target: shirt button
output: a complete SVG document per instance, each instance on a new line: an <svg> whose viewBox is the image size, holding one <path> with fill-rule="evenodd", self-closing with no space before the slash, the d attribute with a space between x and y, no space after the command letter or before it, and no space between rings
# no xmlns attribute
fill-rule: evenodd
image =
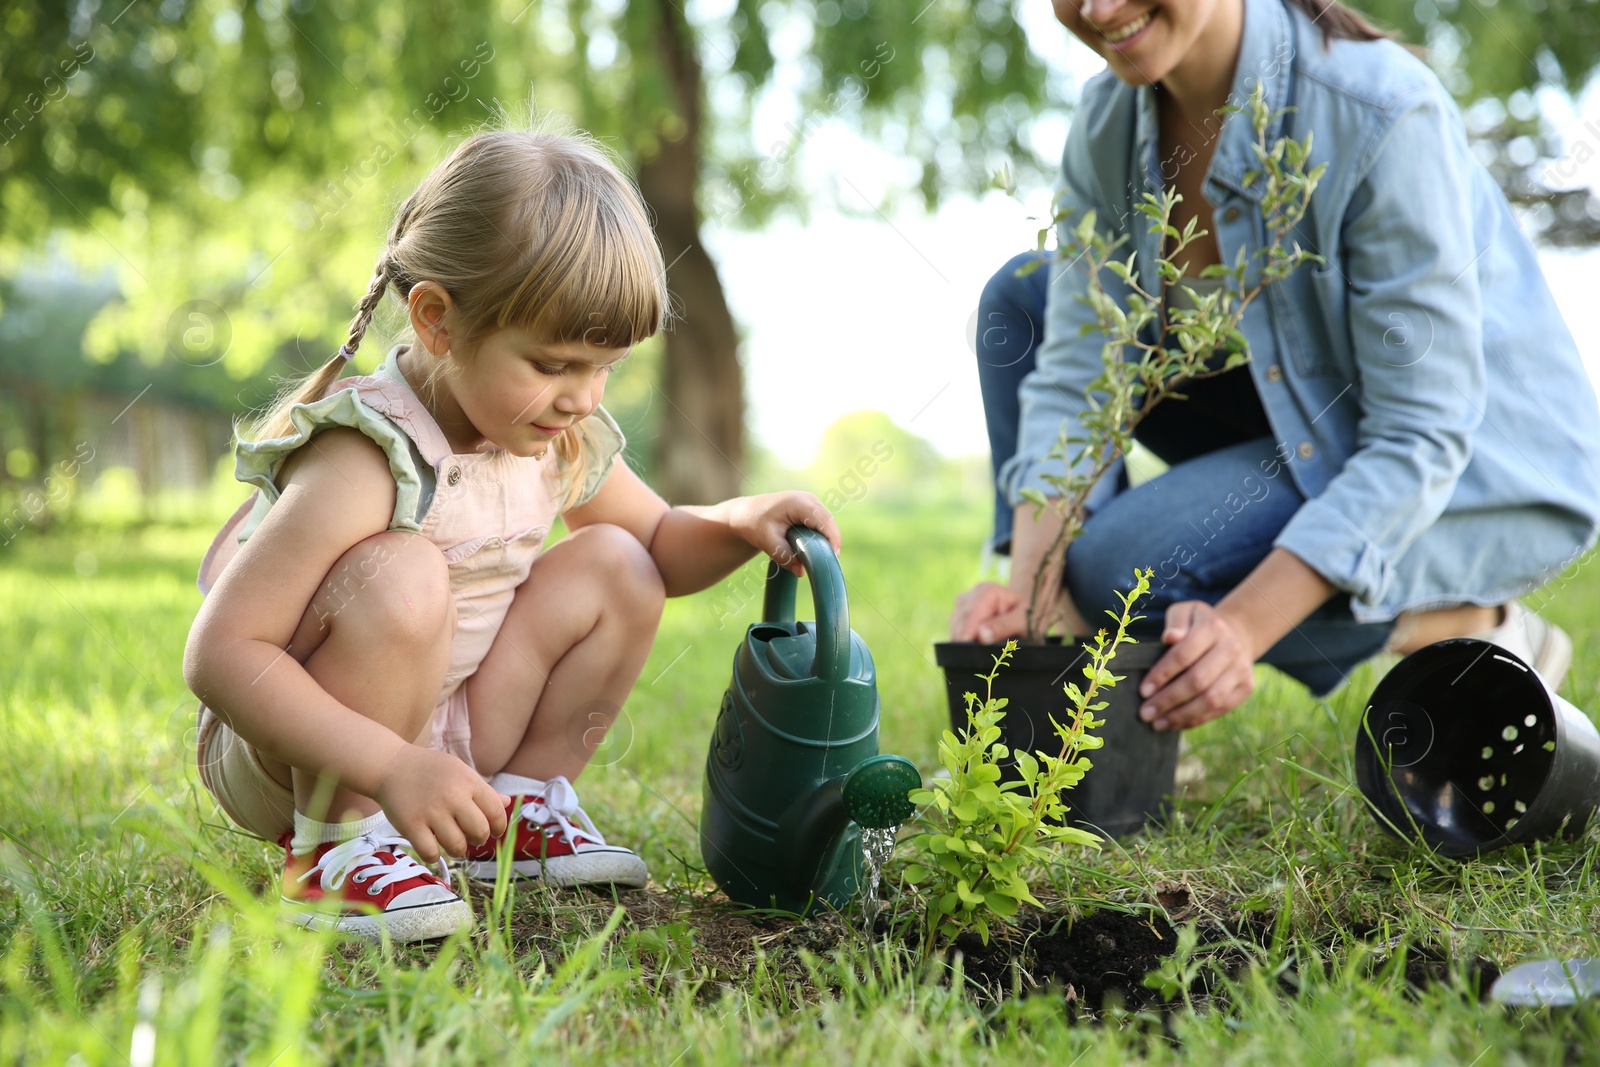
<svg viewBox="0 0 1600 1067"><path fill-rule="evenodd" d="M1297 454L1302 459L1310 459L1314 453L1314 449L1313 444L1307 441L1299 444L1297 448Z"/></svg>
<svg viewBox="0 0 1600 1067"><path fill-rule="evenodd" d="M448 471L447 480L448 485L453 486L459 483L461 476L461 471L459 467L453 467Z"/></svg>
<svg viewBox="0 0 1600 1067"><path fill-rule="evenodd" d="M1268 382L1277 383L1282 380L1283 374L1281 366L1277 364L1272 364L1266 370L1265 375Z"/></svg>
<svg viewBox="0 0 1600 1067"><path fill-rule="evenodd" d="M1223 212L1222 216L1224 221L1230 223L1235 222L1240 216L1240 209L1236 206L1229 206Z"/></svg>

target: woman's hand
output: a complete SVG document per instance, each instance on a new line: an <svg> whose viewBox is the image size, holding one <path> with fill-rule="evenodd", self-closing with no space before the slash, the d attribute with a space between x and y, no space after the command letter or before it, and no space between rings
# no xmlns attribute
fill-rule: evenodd
<svg viewBox="0 0 1600 1067"><path fill-rule="evenodd" d="M429 864L437 862L441 851L456 856L464 856L469 845L480 845L505 833L507 824L506 805L509 800L490 786L470 767L454 755L408 743L394 756L374 796L397 831L408 840L421 858Z"/></svg>
<svg viewBox="0 0 1600 1067"><path fill-rule="evenodd" d="M983 643L994 643L1022 635L1026 628L1028 597L1008 586L990 582L982 582L957 597L951 621L951 640L956 641L977 641Z"/></svg>
<svg viewBox="0 0 1600 1067"><path fill-rule="evenodd" d="M1148 673L1139 692L1145 700L1140 709L1140 718L1158 730L1187 729L1215 719L1241 704L1255 688L1253 664L1256 657L1250 637L1238 623L1202 600L1177 603L1168 608L1162 642L1172 646Z"/></svg>
<svg viewBox="0 0 1600 1067"><path fill-rule="evenodd" d="M727 502L729 509L729 526L736 534L794 574L803 575L804 571L797 555L786 540L790 526L803 525L824 535L837 555L841 548L841 535L834 517L813 493L799 491L789 491L734 499Z"/></svg>
<svg viewBox="0 0 1600 1067"><path fill-rule="evenodd" d="M1027 612L1031 593L1013 586L982 582L957 598L951 621L951 640L996 643L1024 635L1027 629ZM1059 593L1050 618L1044 621L1046 630L1053 626L1075 635L1087 634L1091 631L1064 588Z"/></svg>

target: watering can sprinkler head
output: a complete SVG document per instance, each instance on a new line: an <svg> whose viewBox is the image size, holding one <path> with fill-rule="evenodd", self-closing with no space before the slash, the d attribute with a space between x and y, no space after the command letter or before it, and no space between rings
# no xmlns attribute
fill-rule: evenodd
<svg viewBox="0 0 1600 1067"><path fill-rule="evenodd" d="M841 789L841 797L845 810L852 821L867 829L888 829L897 827L910 819L916 809L909 799L909 793L922 785L921 773L904 757L886 754L869 758L847 775Z"/></svg>
<svg viewBox="0 0 1600 1067"><path fill-rule="evenodd" d="M866 759L848 773L820 782L814 789L796 799L780 819L776 849L781 861L782 878L797 895L816 883L836 844L851 831L851 824L867 829L888 830L905 822L915 811L908 797L911 790L921 787L921 773L904 757L885 754Z"/></svg>

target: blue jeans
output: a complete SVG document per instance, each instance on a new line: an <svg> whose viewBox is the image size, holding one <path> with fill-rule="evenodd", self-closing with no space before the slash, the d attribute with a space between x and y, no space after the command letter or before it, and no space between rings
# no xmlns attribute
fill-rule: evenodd
<svg viewBox="0 0 1600 1067"><path fill-rule="evenodd" d="M1122 484L1116 496L1090 516L1067 558L1066 584L1083 618L1095 623L1119 605L1114 592L1132 589L1134 568L1153 569L1151 592L1136 608L1145 617L1133 631L1140 640L1159 640L1167 606L1183 601L1219 602L1265 558L1278 534L1305 501L1287 471L1274 461L1274 441L1262 438L1208 451L1202 440L1187 454L1161 455L1171 469L1135 489ZM1040 253L1028 252L1011 259L987 284L980 302L976 350L994 472L1016 453L1021 380L1034 368L1034 352L1041 339L1049 271L1042 267L1021 278L1015 270ZM1350 612L1348 595L1338 594L1321 606L1261 657L1322 695L1336 687L1352 667L1383 649L1394 623L1357 623ZM994 545L997 551L1009 550L1013 507L996 488Z"/></svg>

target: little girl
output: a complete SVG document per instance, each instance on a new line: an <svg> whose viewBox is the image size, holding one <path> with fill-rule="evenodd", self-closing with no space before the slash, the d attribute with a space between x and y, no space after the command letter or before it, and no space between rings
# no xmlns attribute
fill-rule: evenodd
<svg viewBox="0 0 1600 1067"><path fill-rule="evenodd" d="M814 495L797 492L733 499L714 506L669 508L621 459L624 437L600 403L609 370L664 324L668 302L662 259L637 191L588 136L494 131L468 139L402 205L343 347L325 366L283 396L237 453L237 477L259 488L222 529L200 567L203 602L185 648L185 681L201 701L197 758L202 781L241 828L287 847L282 906L295 922L402 940L438 937L471 924L470 908L428 866L445 853L464 858L469 877L492 881L503 841L515 876L560 885L644 885L649 873L638 855L605 839L582 809L572 786L641 673L667 597L706 589L762 549L799 573L784 536L791 524L811 525L838 547L838 527ZM405 303L416 344L396 346L373 375L339 379L390 286ZM558 515L572 532L547 552L540 551Z"/></svg>

